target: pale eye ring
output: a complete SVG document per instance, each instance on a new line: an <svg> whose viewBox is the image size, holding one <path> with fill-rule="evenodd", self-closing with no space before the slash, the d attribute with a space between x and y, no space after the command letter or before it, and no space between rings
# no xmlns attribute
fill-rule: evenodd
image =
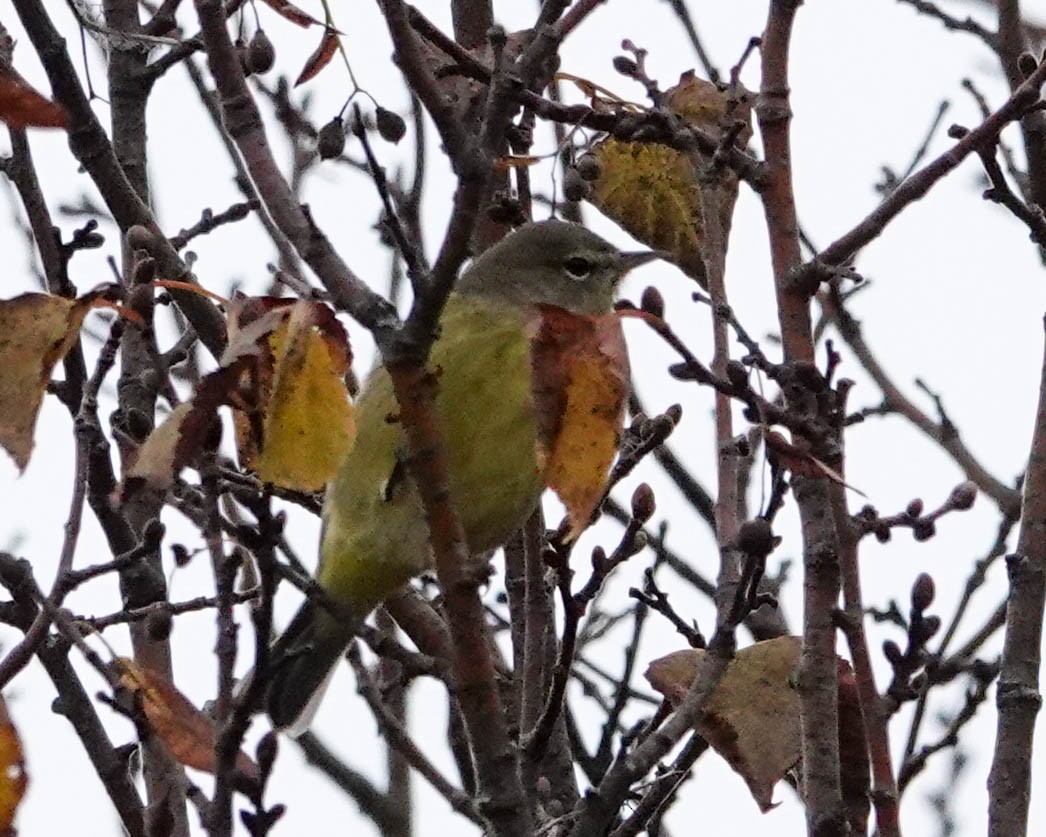
<svg viewBox="0 0 1046 837"><path fill-rule="evenodd" d="M575 279L583 279L587 277L592 270L593 264L587 259L580 256L574 256L567 259L564 263L564 268L569 275Z"/></svg>

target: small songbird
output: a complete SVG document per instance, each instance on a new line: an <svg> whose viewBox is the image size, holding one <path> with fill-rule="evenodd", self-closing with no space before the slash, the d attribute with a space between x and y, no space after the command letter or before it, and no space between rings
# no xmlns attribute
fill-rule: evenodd
<svg viewBox="0 0 1046 837"><path fill-rule="evenodd" d="M654 252L623 252L580 225L551 220L525 225L480 255L460 278L445 307L428 365L439 372L436 405L447 448L450 491L464 528L470 553L477 554L499 547L534 511L544 488L538 445L538 426L532 394L531 332L527 329L538 306L551 306L593 317L611 312L616 286L628 271L659 256ZM388 594L432 566L428 527L420 498L406 465L406 442L401 425L393 419L399 411L387 371L378 367L366 381L356 407L356 444L326 492L317 582L342 613L336 616L331 606L307 600L271 650L266 707L275 727L301 729L330 673L361 622Z"/></svg>

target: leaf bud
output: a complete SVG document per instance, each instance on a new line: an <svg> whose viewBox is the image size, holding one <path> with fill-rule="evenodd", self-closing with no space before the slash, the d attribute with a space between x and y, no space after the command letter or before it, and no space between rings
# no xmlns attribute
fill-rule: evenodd
<svg viewBox="0 0 1046 837"><path fill-rule="evenodd" d="M336 116L320 129L317 139L317 150L321 159L325 160L335 158L341 155L345 146L345 133L343 120L340 116Z"/></svg>
<svg viewBox="0 0 1046 837"><path fill-rule="evenodd" d="M931 615L923 618L920 623L916 639L922 644L928 642L939 630L941 626L941 621L939 617L935 615Z"/></svg>
<svg viewBox="0 0 1046 837"><path fill-rule="evenodd" d="M633 493L631 500L631 510L632 516L638 523L646 523L653 515L656 509L654 493L650 486L644 482L639 485Z"/></svg>
<svg viewBox="0 0 1046 837"><path fill-rule="evenodd" d="M153 232L143 225L135 224L128 228L126 232L126 239L128 247L133 251L151 251L156 241L156 237Z"/></svg>
<svg viewBox="0 0 1046 837"><path fill-rule="evenodd" d="M737 547L747 555L759 558L765 558L774 550L775 540L770 522L760 516L749 520L742 524L737 535Z"/></svg>
<svg viewBox="0 0 1046 837"><path fill-rule="evenodd" d="M974 505L978 492L976 484L968 480L961 483L954 488L949 496L948 505L957 510L968 510Z"/></svg>
<svg viewBox="0 0 1046 837"><path fill-rule="evenodd" d="M1032 75L1038 67L1038 62L1034 55L1030 52L1022 52L1017 59L1017 68L1024 79Z"/></svg>
<svg viewBox="0 0 1046 837"><path fill-rule="evenodd" d="M648 286L644 290L641 297L640 306L643 311L659 318L663 318L664 312L664 300L658 289L652 286Z"/></svg>
<svg viewBox="0 0 1046 837"><path fill-rule="evenodd" d="M150 640L157 642L168 640L173 627L173 619L169 611L158 611L149 614L146 618L144 624L145 631Z"/></svg>
<svg viewBox="0 0 1046 837"><path fill-rule="evenodd" d="M738 389L747 389L748 383L748 370L739 360L729 360L725 368L726 376L732 385Z"/></svg>
<svg viewBox="0 0 1046 837"><path fill-rule="evenodd" d="M914 610L921 611L926 610L932 603L935 597L935 583L932 577L928 574L924 572L919 574L912 585L911 594L911 603Z"/></svg>
<svg viewBox="0 0 1046 837"><path fill-rule="evenodd" d="M909 517L916 518L920 517L924 509L924 504L921 498L915 498L909 502L906 508L906 513Z"/></svg>
<svg viewBox="0 0 1046 837"><path fill-rule="evenodd" d="M188 550L183 544L176 543L171 546L172 555L176 566L180 568L187 566L190 562L192 557Z"/></svg>
<svg viewBox="0 0 1046 837"><path fill-rule="evenodd" d="M895 666L899 664L903 659L903 654L897 643L892 640L885 640L882 645L883 654L891 664Z"/></svg>
<svg viewBox="0 0 1046 837"><path fill-rule="evenodd" d="M625 56L615 56L612 63L615 70L621 74L628 77L635 77L638 71L638 67L635 61Z"/></svg>
<svg viewBox="0 0 1046 837"><path fill-rule="evenodd" d="M278 737L275 732L271 731L263 735L256 748L255 755L260 771L263 776L269 774L276 757L278 753L279 745Z"/></svg>
<svg viewBox="0 0 1046 837"><path fill-rule="evenodd" d="M668 417L673 423L673 425L678 425L681 420L683 412L680 404L672 404L664 411L664 415Z"/></svg>
<svg viewBox="0 0 1046 837"><path fill-rule="evenodd" d="M580 176L585 180L591 182L599 179L603 172L603 168L602 164L594 154L588 153L579 158L575 166Z"/></svg>
<svg viewBox="0 0 1046 837"><path fill-rule="evenodd" d="M403 119L397 114L378 105L375 115L377 131L383 139L394 144L402 140L406 133L406 125Z"/></svg>
<svg viewBox="0 0 1046 837"><path fill-rule="evenodd" d="M565 198L572 202L579 202L585 199L589 196L591 190L587 181L583 178L575 167L570 167L565 173L563 190Z"/></svg>
<svg viewBox="0 0 1046 837"><path fill-rule="evenodd" d="M928 540L934 536L936 532L936 527L934 521L926 519L919 519L914 524L912 528L912 533L915 540L921 542Z"/></svg>
<svg viewBox="0 0 1046 837"><path fill-rule="evenodd" d="M888 543L891 539L892 535L890 527L888 525L880 523L874 528L874 535L879 543Z"/></svg>

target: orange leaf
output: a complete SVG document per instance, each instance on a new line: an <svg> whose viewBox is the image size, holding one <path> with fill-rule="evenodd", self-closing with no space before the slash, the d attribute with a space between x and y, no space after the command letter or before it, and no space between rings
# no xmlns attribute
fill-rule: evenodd
<svg viewBox="0 0 1046 837"><path fill-rule="evenodd" d="M121 684L135 695L152 730L163 742L174 758L183 765L214 774L215 756L216 732L213 720L195 707L176 687L165 678L127 658L116 658L115 663L120 675ZM245 753L237 754L236 767L246 778L258 780L258 767Z"/></svg>
<svg viewBox="0 0 1046 837"><path fill-rule="evenodd" d="M764 812L773 807L772 797L775 784L799 761L801 754L801 735L798 696L790 680L802 649L801 637L783 636L758 643L738 651L707 701L697 726L699 732L745 781L754 798ZM645 677L672 705L678 703L690 687L705 651L689 649L670 654L651 663Z"/></svg>
<svg viewBox="0 0 1046 837"><path fill-rule="evenodd" d="M26 293L9 300L0 300L0 444L11 456L21 472L27 467L33 447L33 432L38 412L54 367L75 344L80 326L87 311L99 303L100 291L95 291L75 300L39 293Z"/></svg>
<svg viewBox="0 0 1046 837"><path fill-rule="evenodd" d="M0 72L0 120L13 128L39 127L66 128L68 120L67 115L62 106L49 100L39 93L14 72Z"/></svg>
<svg viewBox="0 0 1046 837"><path fill-rule="evenodd" d="M322 25L322 23L287 0L262 0L278 14L288 20L302 27L306 28L312 25Z"/></svg>
<svg viewBox="0 0 1046 837"><path fill-rule="evenodd" d="M296 87L315 77L332 60L339 46L338 32L330 27L326 27L320 44L308 59L294 85Z"/></svg>
<svg viewBox="0 0 1046 837"><path fill-rule="evenodd" d="M21 743L18 734L10 720L5 703L0 697L0 835L14 834L13 824L16 812L28 784L28 780Z"/></svg>
<svg viewBox="0 0 1046 837"><path fill-rule="evenodd" d="M619 318L613 315L591 317L572 313L558 307L543 305L537 307L531 346L533 393L539 429L539 459L543 464L546 484L554 490L566 507L571 523L570 538L576 538L586 526L603 495L608 471L616 454L629 384L628 360Z"/></svg>

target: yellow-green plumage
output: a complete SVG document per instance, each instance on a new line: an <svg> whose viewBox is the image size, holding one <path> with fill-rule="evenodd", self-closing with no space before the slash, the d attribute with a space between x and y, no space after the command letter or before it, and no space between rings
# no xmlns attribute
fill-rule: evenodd
<svg viewBox="0 0 1046 837"><path fill-rule="evenodd" d="M438 377L437 410L447 448L450 490L472 554L494 549L523 524L539 500L543 485L538 461L537 424L533 408L529 325L538 305L551 305L589 316L609 312L618 280L632 267L653 258L653 253L625 254L583 227L558 221L527 225L481 255L459 280L456 293L448 300L428 364ZM425 513L406 464L406 440L396 417L398 408L388 375L381 368L371 375L357 404L357 441L327 491L318 583L344 611L336 617L329 607L308 600L271 649L266 707L276 727L298 726L315 704L315 697L362 619L389 594L432 564Z"/></svg>
<svg viewBox="0 0 1046 837"><path fill-rule="evenodd" d="M436 406L448 447L449 483L472 553L496 548L534 507L542 486L536 455L536 423L530 403L530 359L523 311L483 297L454 295L448 302L442 321L442 334L475 334L469 341L438 339L431 352L430 367L437 371L439 384ZM389 421L398 409L388 374L379 369L372 377L357 406L358 441L328 491L321 562L316 578L325 589L357 610L369 611L391 591L429 567L428 533L421 502L405 468L396 464L405 454L405 441L399 422ZM385 476L375 485L376 474Z"/></svg>

